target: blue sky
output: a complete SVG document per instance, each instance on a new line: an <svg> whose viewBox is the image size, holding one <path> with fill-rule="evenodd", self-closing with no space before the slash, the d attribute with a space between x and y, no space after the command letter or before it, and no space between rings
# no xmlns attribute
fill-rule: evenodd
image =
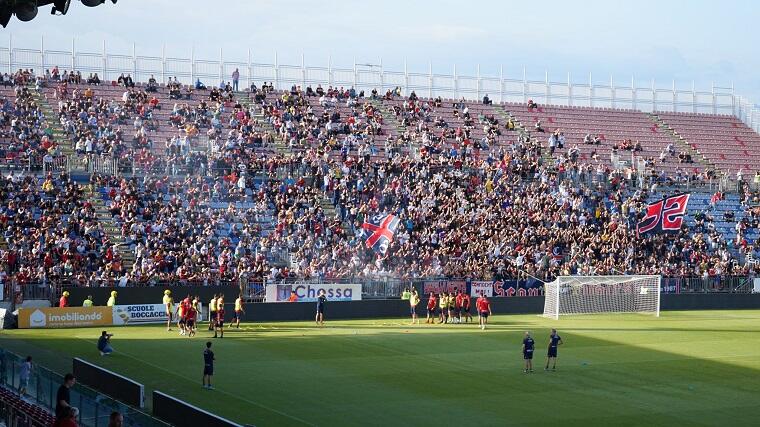
<svg viewBox="0 0 760 427"><path fill-rule="evenodd" d="M246 60L248 48L252 50L255 62L273 62L275 50L281 63L299 64L303 53L307 64L325 66L330 55L335 66L350 66L354 61L378 63L381 57L386 69L402 69L406 59L410 71L427 72L430 62L434 71L451 73L455 63L460 74L474 74L479 63L483 74L497 75L502 66L507 77L521 77L525 66L529 78L543 79L546 70L554 81L566 81L568 71L576 82L587 82L591 71L596 82L609 82L610 76L621 82L629 82L634 75L638 84L650 86L653 77L662 87L670 87L674 78L680 88L688 89L694 80L698 89L709 89L712 82L720 86L735 85L736 92L760 103L760 82L756 72L760 67L760 55L753 29L760 18L760 5L752 1L725 1L718 3L703 1L543 1L435 1L241 0L122 0L90 9L74 0L67 16L51 16L46 6L33 21L24 24L13 18L7 29L0 30L0 43L6 44L10 33L16 46L38 47L44 34L46 49L69 48L75 36L78 50L100 52L104 38L110 52L131 54L133 42L139 54L159 55L164 43L168 57L189 57L194 46L197 58L217 59L221 47L229 60Z"/></svg>

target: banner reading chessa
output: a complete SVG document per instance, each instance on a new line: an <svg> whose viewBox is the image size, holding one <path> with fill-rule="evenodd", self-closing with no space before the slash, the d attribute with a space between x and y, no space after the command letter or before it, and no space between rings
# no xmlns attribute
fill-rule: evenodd
<svg viewBox="0 0 760 427"><path fill-rule="evenodd" d="M53 307L41 307L39 308L23 308L19 309L18 318L18 324L19 328L60 328L77 327L104 326L113 324L113 312L112 307L67 307L63 308Z"/></svg>
<svg viewBox="0 0 760 427"><path fill-rule="evenodd" d="M327 299L333 301L354 301L361 300L362 289L361 284L271 284L266 286L266 302L285 302L290 301L290 297L295 292L296 302L312 302L316 300L320 290L324 290Z"/></svg>
<svg viewBox="0 0 760 427"><path fill-rule="evenodd" d="M118 305L113 307L113 325L123 325L137 323L163 323L167 321L166 307L162 304L140 304L136 305Z"/></svg>

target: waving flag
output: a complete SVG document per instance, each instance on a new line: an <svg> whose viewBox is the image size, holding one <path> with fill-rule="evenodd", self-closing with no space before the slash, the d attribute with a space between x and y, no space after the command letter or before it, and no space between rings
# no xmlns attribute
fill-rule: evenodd
<svg viewBox="0 0 760 427"><path fill-rule="evenodd" d="M381 254L385 254L392 240L400 221L396 216L390 214L388 215L377 215L364 222L362 226L366 239L366 246Z"/></svg>
<svg viewBox="0 0 760 427"><path fill-rule="evenodd" d="M640 236L649 232L676 232L680 230L683 224L684 219L690 194L687 193L673 196L650 204L648 204L644 218L638 224L637 231Z"/></svg>

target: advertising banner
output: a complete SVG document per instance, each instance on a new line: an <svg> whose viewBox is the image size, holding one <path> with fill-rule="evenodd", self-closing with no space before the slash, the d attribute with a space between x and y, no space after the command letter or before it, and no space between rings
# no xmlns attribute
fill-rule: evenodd
<svg viewBox="0 0 760 427"><path fill-rule="evenodd" d="M123 325L139 323L165 323L167 319L166 310L164 304L141 304L137 305L117 305L113 307L113 325Z"/></svg>
<svg viewBox="0 0 760 427"><path fill-rule="evenodd" d="M508 281L497 281L492 283L494 296L507 297L513 297L538 296L542 295L543 290L542 287L527 287L529 284L522 281L510 280Z"/></svg>
<svg viewBox="0 0 760 427"><path fill-rule="evenodd" d="M481 295L481 291L486 297L492 297L494 288L494 282L490 281L471 281L470 286L471 291L470 295L474 297L478 297Z"/></svg>
<svg viewBox="0 0 760 427"><path fill-rule="evenodd" d="M361 284L307 284L271 284L266 286L266 302L288 302L293 291L297 298L296 302L311 302L316 301L319 291L324 289L326 297L329 301L354 301L361 300L362 292L362 288Z"/></svg>
<svg viewBox="0 0 760 427"><path fill-rule="evenodd" d="M98 326L109 326L113 324L113 312L112 307L67 307L63 308L53 307L42 307L38 308L21 308L18 312L18 328L64 328Z"/></svg>
<svg viewBox="0 0 760 427"><path fill-rule="evenodd" d="M438 294L442 292L451 293L455 293L458 291L466 291L467 287L467 282L463 280L439 280L437 281L424 281L422 289L423 295L427 295L431 292Z"/></svg>

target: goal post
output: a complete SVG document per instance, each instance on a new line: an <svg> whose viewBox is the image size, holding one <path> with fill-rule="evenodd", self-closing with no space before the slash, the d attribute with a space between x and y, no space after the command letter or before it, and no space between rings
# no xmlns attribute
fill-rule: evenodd
<svg viewBox="0 0 760 427"><path fill-rule="evenodd" d="M659 316L660 306L660 289L661 277L656 275L624 275L622 276L560 276L554 281L545 284L545 303L543 316L556 319L561 315L609 313L641 313Z"/></svg>

